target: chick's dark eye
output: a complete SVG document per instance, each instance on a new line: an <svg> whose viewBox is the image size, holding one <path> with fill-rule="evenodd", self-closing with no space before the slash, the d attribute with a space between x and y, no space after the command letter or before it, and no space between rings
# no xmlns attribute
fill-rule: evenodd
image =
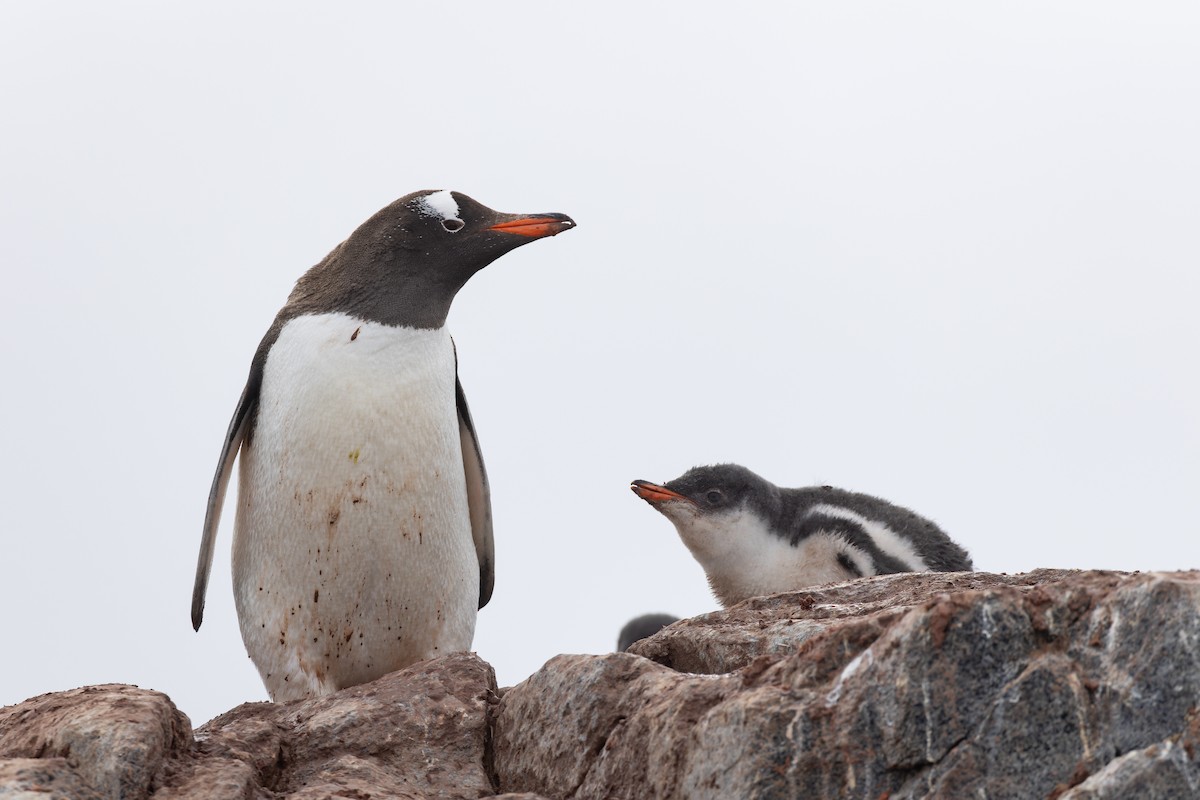
<svg viewBox="0 0 1200 800"><path fill-rule="evenodd" d="M443 219L441 224L444 229L449 232L456 232L462 229L466 225L461 219L453 218L451 219Z"/></svg>
<svg viewBox="0 0 1200 800"><path fill-rule="evenodd" d="M706 492L705 497L708 503L712 505L718 505L723 499L723 494L718 490L713 489Z"/></svg>

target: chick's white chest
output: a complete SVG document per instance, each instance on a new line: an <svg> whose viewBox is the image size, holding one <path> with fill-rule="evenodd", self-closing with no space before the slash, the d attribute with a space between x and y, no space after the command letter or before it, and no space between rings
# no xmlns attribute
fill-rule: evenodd
<svg viewBox="0 0 1200 800"><path fill-rule="evenodd" d="M835 536L818 533L793 544L771 531L766 522L754 513L743 509L721 515L708 515L679 511L673 520L681 538L705 571L711 587L724 606L728 607L748 598L796 590L818 585L846 580L853 577L838 561L838 556L845 548L845 542Z"/></svg>

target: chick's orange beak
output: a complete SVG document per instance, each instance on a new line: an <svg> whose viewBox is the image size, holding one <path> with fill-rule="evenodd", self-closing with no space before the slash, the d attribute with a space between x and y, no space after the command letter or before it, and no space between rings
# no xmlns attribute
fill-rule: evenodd
<svg viewBox="0 0 1200 800"><path fill-rule="evenodd" d="M688 500L687 497L663 486L642 480L636 480L631 483L630 489L641 498L651 503L659 503L672 500Z"/></svg>

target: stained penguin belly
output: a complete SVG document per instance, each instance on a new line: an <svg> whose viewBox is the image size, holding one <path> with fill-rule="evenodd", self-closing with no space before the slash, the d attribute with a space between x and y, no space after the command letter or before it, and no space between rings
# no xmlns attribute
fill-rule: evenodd
<svg viewBox="0 0 1200 800"><path fill-rule="evenodd" d="M294 319L284 327L266 362L257 420L250 445L242 450L233 561L235 594L243 639L274 700L316 696L370 680L411 663L446 652L469 649L473 637L480 573L472 539L455 404L454 352L447 332L388 327L334 314Z"/></svg>

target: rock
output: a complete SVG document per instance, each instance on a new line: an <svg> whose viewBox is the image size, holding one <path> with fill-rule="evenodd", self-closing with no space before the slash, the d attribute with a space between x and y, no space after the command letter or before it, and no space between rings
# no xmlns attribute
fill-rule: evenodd
<svg viewBox="0 0 1200 800"><path fill-rule="evenodd" d="M1077 800L1200 797L1200 572L1133 574L1045 570L1017 576L933 573L893 575L749 601L724 611L677 623L621 654L556 656L526 682L500 693L490 666L468 653L428 661L322 699L285 705L247 703L195 730L164 695L125 686L103 686L46 695L0 711L0 798L411 798L542 800L825 797L905 800L972 797Z"/></svg>
<svg viewBox="0 0 1200 800"><path fill-rule="evenodd" d="M52 772L36 779L57 786L72 784L81 796L91 792L104 797L144 797L159 784L168 760L187 750L192 734L189 722L164 694L120 685L104 685L39 696L16 706L0 709L0 759L40 759L63 760ZM26 777L13 778L16 782L34 780L28 766L10 765Z"/></svg>
<svg viewBox="0 0 1200 800"><path fill-rule="evenodd" d="M953 593L1005 586L1028 589L1043 583L1052 583L1077 572L1061 570L1039 570L1014 576L979 573L897 573L825 587L747 600L729 609L684 620L653 637L635 642L629 650L682 672L720 674L742 668L759 656L789 653L804 640L831 627L862 626L862 634L872 640L899 615L939 593Z"/></svg>
<svg viewBox="0 0 1200 800"><path fill-rule="evenodd" d="M69 764L67 758L56 757L35 759L15 758L0 760L0 799L9 800L96 800L111 796L98 793L89 784L85 783Z"/></svg>
<svg viewBox="0 0 1200 800"><path fill-rule="evenodd" d="M262 789L292 798L322 798L336 794L347 797L450 798L478 798L495 792L485 761L488 727L488 704L495 699L496 687L493 669L472 654L457 654L417 664L365 685L350 688L325 698L286 705L263 703L244 705L215 719L196 731L199 753L234 769L227 773L248 797ZM203 798L213 776L211 767L182 778L172 796Z"/></svg>
<svg viewBox="0 0 1200 800"><path fill-rule="evenodd" d="M633 655L620 653L603 656L557 656L526 682L505 693L495 724L495 762L501 787L508 790L533 791L553 797L594 796L606 787L621 786L644 797L674 797L678 786L678 762L687 756L690 735L702 714L715 704L732 695L742 684L738 677L685 676Z"/></svg>
<svg viewBox="0 0 1200 800"><path fill-rule="evenodd" d="M373 682L320 699L285 705L259 703L242 705L196 730L194 740L186 719L163 695L123 686L108 686L44 696L0 711L0 798L39 786L65 786L62 797L161 798L251 798L285 796L291 798L478 798L496 793L486 757L489 736L488 711L497 689L492 668L471 654L456 654L414 665Z"/></svg>
<svg viewBox="0 0 1200 800"><path fill-rule="evenodd" d="M1200 573L1125 575L1119 573L1044 571L1021 576L906 574L749 601L726 611L679 623L630 649L664 663L657 667L628 660L629 654L558 657L524 683L507 691L497 711L494 759L501 788L567 798L742 797L1028 798L1065 793L1121 754L1151 746L1183 730L1188 711L1200 704ZM1179 761L1175 750L1153 762L1160 773ZM731 675L702 677L723 667L737 668Z"/></svg>
<svg viewBox="0 0 1200 800"><path fill-rule="evenodd" d="M1200 797L1200 713L1192 713L1184 732L1145 748L1128 753L1113 760L1100 771L1060 796L1058 800L1121 800L1135 797L1141 800L1171 800Z"/></svg>

